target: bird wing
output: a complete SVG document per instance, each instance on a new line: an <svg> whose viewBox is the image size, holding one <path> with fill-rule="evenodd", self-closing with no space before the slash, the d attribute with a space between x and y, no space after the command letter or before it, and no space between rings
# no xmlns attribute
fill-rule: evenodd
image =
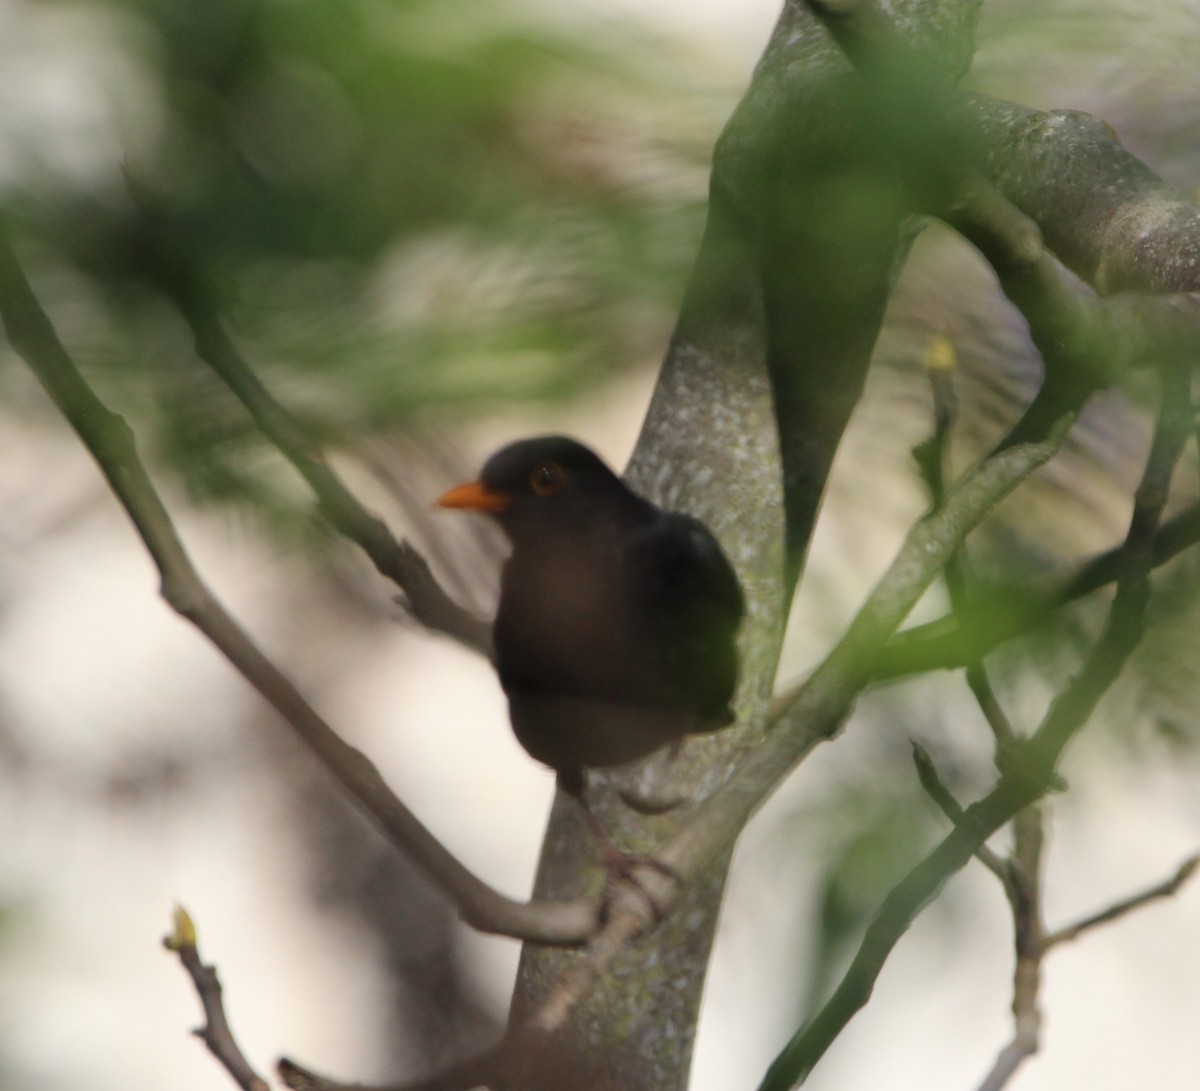
<svg viewBox="0 0 1200 1091"><path fill-rule="evenodd" d="M663 512L630 536L628 569L636 581L648 631L652 633L661 675L671 691L666 696L670 703L698 712L706 729L722 726L733 718L729 706L737 680L736 634L744 611L743 597L735 572L714 536L702 522L688 515Z"/></svg>

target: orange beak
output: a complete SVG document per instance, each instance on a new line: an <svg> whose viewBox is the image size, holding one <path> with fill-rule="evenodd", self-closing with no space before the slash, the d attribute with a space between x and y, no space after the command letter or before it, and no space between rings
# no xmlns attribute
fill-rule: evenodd
<svg viewBox="0 0 1200 1091"><path fill-rule="evenodd" d="M486 488L481 482L475 481L456 486L444 493L436 502L436 506L449 509L468 510L487 512L501 512L509 505L511 498L508 494Z"/></svg>

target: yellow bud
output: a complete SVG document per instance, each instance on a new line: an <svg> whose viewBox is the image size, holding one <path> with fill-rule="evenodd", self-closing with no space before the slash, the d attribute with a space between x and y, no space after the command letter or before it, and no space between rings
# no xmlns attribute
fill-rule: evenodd
<svg viewBox="0 0 1200 1091"><path fill-rule="evenodd" d="M930 371L947 373L955 371L957 359L953 341L946 332L940 332L933 339L929 346L926 357L926 368Z"/></svg>
<svg viewBox="0 0 1200 1091"><path fill-rule="evenodd" d="M184 948L196 948L196 933L194 924L189 914L182 906L177 904L173 912L173 933L165 939L165 944L171 951L178 951Z"/></svg>

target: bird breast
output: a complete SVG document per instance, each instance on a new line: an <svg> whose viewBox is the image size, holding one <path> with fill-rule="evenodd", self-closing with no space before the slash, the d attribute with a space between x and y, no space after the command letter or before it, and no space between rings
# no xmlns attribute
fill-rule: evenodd
<svg viewBox="0 0 1200 1091"><path fill-rule="evenodd" d="M651 637L636 610L636 598L616 555L603 549L574 547L524 553L516 549L504 572L496 628L497 663L503 688L638 702L644 696L652 669L653 650L647 644Z"/></svg>

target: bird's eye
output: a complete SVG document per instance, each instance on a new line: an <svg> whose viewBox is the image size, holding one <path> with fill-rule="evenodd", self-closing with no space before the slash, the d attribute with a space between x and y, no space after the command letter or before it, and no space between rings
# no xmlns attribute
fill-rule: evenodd
<svg viewBox="0 0 1200 1091"><path fill-rule="evenodd" d="M530 473L530 485L536 494L543 497L549 497L558 492L565 485L566 476L561 466L554 462L539 463Z"/></svg>

